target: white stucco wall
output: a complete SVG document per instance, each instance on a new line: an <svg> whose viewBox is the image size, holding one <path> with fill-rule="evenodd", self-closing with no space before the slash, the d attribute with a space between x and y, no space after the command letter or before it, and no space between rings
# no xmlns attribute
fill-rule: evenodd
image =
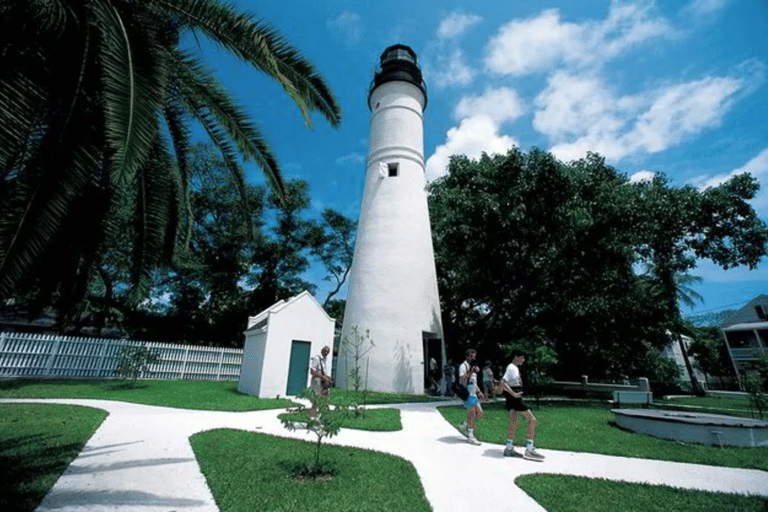
<svg viewBox="0 0 768 512"><path fill-rule="evenodd" d="M243 368L252 363L260 368L261 375L256 394L262 398L284 397L286 393L292 343L293 340L310 342L310 356L318 355L324 346L333 347L334 327L335 323L307 291L287 301L279 303L254 318L263 317L267 319L264 348L260 361L245 361L249 357L244 350ZM248 375L242 372L240 388ZM332 362L330 357L327 371L330 375ZM258 350L254 348L251 352L258 357ZM309 373L305 385L309 385ZM253 347L259 347L256 341ZM248 344L246 339L246 350Z"/></svg>
<svg viewBox="0 0 768 512"><path fill-rule="evenodd" d="M437 284L425 185L423 149L423 110L425 99L420 89L410 83L396 81L383 84L373 91L369 103L371 110L371 139L353 264L351 269L342 337L349 336L353 324L363 332L368 328L376 347L367 354L370 358L368 389L387 392L422 393L424 369L422 333L428 332L443 340ZM347 359L339 356L336 382L341 388L346 385ZM398 175L391 178L386 170L390 164L398 165ZM444 343L441 354L444 362Z"/></svg>
<svg viewBox="0 0 768 512"><path fill-rule="evenodd" d="M260 392L262 375L262 364L264 357L264 353L266 346L266 330L258 330L256 331L246 331L240 378L238 386L239 392L258 396Z"/></svg>

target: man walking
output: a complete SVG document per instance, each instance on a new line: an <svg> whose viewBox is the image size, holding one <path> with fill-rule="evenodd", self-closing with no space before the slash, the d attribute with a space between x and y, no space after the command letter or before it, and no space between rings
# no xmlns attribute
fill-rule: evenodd
<svg viewBox="0 0 768 512"><path fill-rule="evenodd" d="M469 395L463 403L468 410L468 417L466 422L462 422L459 426L459 430L466 436L469 443L475 445L481 445L474 435L474 423L482 417L483 411L478 398L478 393L485 399L477 384L477 375L479 372L479 368L472 365L476 359L476 351L469 348L466 352L466 358L459 368L459 381L464 384L467 388Z"/></svg>
<svg viewBox="0 0 768 512"><path fill-rule="evenodd" d="M512 354L512 361L507 367L502 380L502 389L505 395L509 419L508 424L508 437L503 455L512 457L520 455L514 449L513 444L518 424L518 411L526 417L527 423L526 447L523 456L526 460L543 461L545 457L536 450L533 443L537 422L529 407L522 398L523 388L519 368L525 361L525 356L520 350L514 350Z"/></svg>

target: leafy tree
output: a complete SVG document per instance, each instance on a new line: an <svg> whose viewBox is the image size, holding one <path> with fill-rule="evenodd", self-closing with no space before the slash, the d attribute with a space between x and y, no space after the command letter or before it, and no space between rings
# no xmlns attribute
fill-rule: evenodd
<svg viewBox="0 0 768 512"><path fill-rule="evenodd" d="M120 351L118 364L114 371L115 375L130 379L130 387L134 387L139 376L148 369L149 365L153 364L160 361L160 355L158 350L138 345L124 345Z"/></svg>
<svg viewBox="0 0 768 512"><path fill-rule="evenodd" d="M349 414L349 406L331 406L329 396L317 394L310 388L306 388L299 394L300 398L308 399L312 407L308 407L303 403L299 402L295 408L288 409L285 414L280 416L281 422L286 429L293 431L302 428L315 434L317 439L314 464L307 464L303 471L298 471L301 476L317 477L329 473L331 469L320 467L320 451L322 439L332 437L338 433L344 420Z"/></svg>
<svg viewBox="0 0 768 512"><path fill-rule="evenodd" d="M733 375L733 369L727 349L725 345L722 333L718 327L694 327L690 329L690 334L693 339L689 348L689 353L695 360L695 365L703 372L706 380L709 376L726 376ZM708 379L707 381L707 387L709 387Z"/></svg>
<svg viewBox="0 0 768 512"><path fill-rule="evenodd" d="M133 228L132 282L139 298L148 289L151 269L173 255L178 228L191 221L188 186L191 122L199 123L220 151L238 189L245 190L240 158L259 165L279 198L283 193L281 174L275 158L259 130L205 64L200 46L182 44L190 37L204 36L254 69L277 81L300 109L309 125L312 111L319 112L335 127L340 119L339 107L327 85L306 59L270 26L233 6L211 0L12 0L0 4L0 129L0 201L4 209L0 221L0 302L8 298L23 275L42 267L41 261L61 253L62 264L39 274L42 282L75 276L66 289L75 301L83 297L89 272L111 230L116 229L111 212L128 202Z"/></svg>
<svg viewBox="0 0 768 512"><path fill-rule="evenodd" d="M696 380L685 347L679 334L683 328L679 306L680 284L676 277L685 274L695 267L697 258L707 258L726 269L741 265L754 268L765 254L768 235L765 222L758 218L754 210L747 201L753 199L760 185L749 174L741 174L719 186L700 191L690 186L672 188L664 176L656 176L652 181L636 184L645 213L640 226L637 250L643 261L649 264L659 291L657 297L664 306L666 315L665 322L668 329L677 335L695 393L702 391Z"/></svg>
<svg viewBox="0 0 768 512"><path fill-rule="evenodd" d="M448 175L430 185L429 203L446 339L455 346L476 345L488 359L501 358L505 344L516 343L535 348L545 340L557 353L559 377L576 378L584 373L593 377L619 377L647 371L647 353L661 349L669 342L665 331L679 332L675 275L685 275L697 258L708 258L725 267L744 264L753 266L766 251L767 228L747 203L758 184L748 176L735 177L721 186L701 192L689 187L675 189L662 177L650 183L634 184L594 154L567 164L558 161L551 155L535 149L525 154L514 148L505 155L483 156L475 162L461 156L451 158ZM651 275L640 276L634 271L638 266L651 264L655 270Z"/></svg>
<svg viewBox="0 0 768 512"><path fill-rule="evenodd" d="M361 365L361 359L376 346L370 335L370 330L367 329L364 333L360 331L356 324L351 327L351 335L343 337L341 341L341 353L344 357L343 365L347 367L347 374L355 391L359 391L363 381L363 377Z"/></svg>
<svg viewBox="0 0 768 512"><path fill-rule="evenodd" d="M327 208L322 213L322 226L324 231L313 253L322 262L329 274L324 280L335 282L335 288L329 292L323 304L328 304L339 291L345 282L351 267L354 251L355 235L357 223L331 209Z"/></svg>

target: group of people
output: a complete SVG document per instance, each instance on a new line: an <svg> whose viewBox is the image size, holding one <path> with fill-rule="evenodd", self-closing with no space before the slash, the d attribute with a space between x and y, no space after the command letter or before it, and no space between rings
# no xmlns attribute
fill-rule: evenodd
<svg viewBox="0 0 768 512"><path fill-rule="evenodd" d="M519 368L525 361L525 355L517 350L512 352L512 361L508 366L498 386L494 387L492 383L486 385L486 391L497 388L505 398L505 406L508 412L507 440L503 455L509 457L522 457L529 460L544 461L544 456L535 449L534 440L537 422L528 405L523 398L523 389L522 380ZM459 429L466 436L469 443L475 445L480 445L474 434L474 423L483 416L483 410L479 399L486 400L484 393L478 388L478 374L481 374L479 367L474 365L478 353L473 349L468 349L466 353L466 358L459 368L458 381L467 388L468 396L463 402L468 411L467 421L460 423ZM527 421L526 444L522 453L516 451L514 447L514 441L517 431L519 419L518 414L523 414Z"/></svg>
<svg viewBox="0 0 768 512"><path fill-rule="evenodd" d="M502 379L497 385L490 370L490 363L486 364L487 373L474 364L478 355L475 349L468 349L465 360L459 367L458 380L469 392L464 404L468 411L468 419L460 424L459 429L466 436L469 444L480 445L474 434L474 424L484 415L480 400L486 400L486 396L478 385L478 375L483 379L486 392L495 394L497 389L505 398L505 404L508 414L507 440L503 455L509 457L522 457L530 460L543 461L545 457L534 448L534 439L537 421L523 397L523 385L519 368L525 361L525 355L519 351L512 351L512 361L507 367ZM310 369L312 390L319 395L326 395L333 382L325 371L330 348L326 346L321 351L321 355L312 358ZM518 426L519 414L523 415L527 420L526 444L523 453L516 452L513 444ZM446 368L451 367L450 375L446 372L448 387L452 385L453 369L450 359ZM430 362L430 378L436 366L433 358ZM311 408L315 411L314 402Z"/></svg>

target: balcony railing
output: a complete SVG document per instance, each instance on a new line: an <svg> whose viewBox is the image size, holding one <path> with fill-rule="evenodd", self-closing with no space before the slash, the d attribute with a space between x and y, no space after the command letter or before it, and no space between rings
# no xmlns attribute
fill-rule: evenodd
<svg viewBox="0 0 768 512"><path fill-rule="evenodd" d="M730 349L733 360L738 361L745 361L757 359L764 355L768 355L768 348L754 347L748 348L734 348Z"/></svg>

